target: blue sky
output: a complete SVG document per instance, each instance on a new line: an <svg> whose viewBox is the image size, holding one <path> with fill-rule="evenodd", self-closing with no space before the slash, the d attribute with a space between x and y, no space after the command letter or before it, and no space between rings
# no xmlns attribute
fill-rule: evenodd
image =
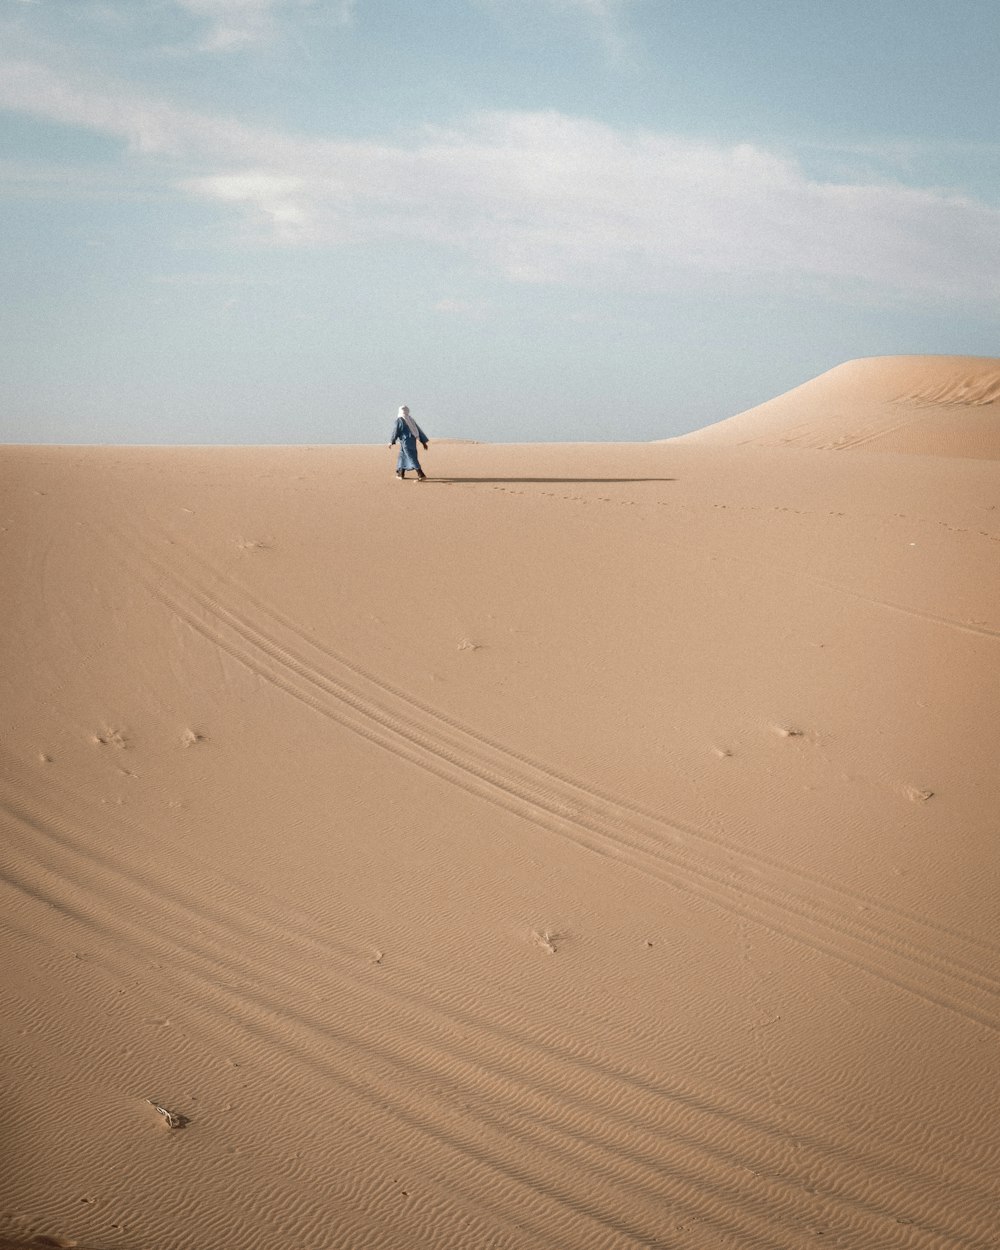
<svg viewBox="0 0 1000 1250"><path fill-rule="evenodd" d="M854 356L905 353L1000 355L1000 131L995 69L1000 7L991 0L243 0L0 0L0 352L0 440L25 442L292 443L381 441L400 403L407 402L430 434L488 440L625 440L668 437L734 414Z"/></svg>

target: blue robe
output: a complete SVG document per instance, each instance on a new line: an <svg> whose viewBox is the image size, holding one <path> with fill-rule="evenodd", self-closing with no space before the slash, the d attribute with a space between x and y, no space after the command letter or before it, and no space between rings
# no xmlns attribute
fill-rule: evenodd
<svg viewBox="0 0 1000 1250"><path fill-rule="evenodd" d="M417 441L407 424L402 418L397 418L390 442L390 446L399 441L400 447L397 462L397 471L415 470L421 471L417 453ZM426 437L418 424L417 429L422 443L426 443Z"/></svg>

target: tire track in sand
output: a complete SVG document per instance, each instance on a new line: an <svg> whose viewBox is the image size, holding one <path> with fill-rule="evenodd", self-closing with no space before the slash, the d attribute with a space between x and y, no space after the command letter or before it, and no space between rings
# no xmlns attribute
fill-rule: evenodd
<svg viewBox="0 0 1000 1250"><path fill-rule="evenodd" d="M1000 1031L1000 981L980 966L984 955L996 957L998 949L832 883L746 851L705 830L656 815L600 793L509 750L429 708L305 637L272 609L242 591L242 599L253 608L253 619L222 600L222 589L233 585L216 570L210 590L171 567L151 545L108 531L118 546L139 559L134 569L153 595L197 632L291 696L367 740L465 790L578 844L812 949L864 971L935 1006L954 1012L995 1031ZM184 560L207 567L188 547ZM151 567L163 580L149 577ZM292 638L274 636L282 630Z"/></svg>
<svg viewBox="0 0 1000 1250"><path fill-rule="evenodd" d="M126 873L116 857L94 852L94 842L22 797L9 803L11 825L21 826L21 867L7 876L14 886L102 935L116 950L159 963L168 949L178 954L165 974L184 1000L202 1003L211 1019L232 1022L264 1045L293 1090L295 1070L304 1067L364 1105L363 1121L374 1115L418 1149L434 1144L456 1163L473 1159L501 1215L518 1196L530 1209L544 1200L583 1220L571 1238L556 1239L551 1220L529 1221L546 1245L586 1244L598 1228L626 1239L623 1244L654 1244L650 1225L625 1218L626 1211L651 1211L666 1200L744 1246L775 1246L773 1230L799 1226L822 1204L825 1224L846 1245L974 1245L990 1201L952 1176L929 1171L926 1153L919 1154L918 1175L899 1175L898 1159L866 1157L807 1136L790 1156L786 1129L753 1112L726 1106L652 1076L615 1071L546 1037L532 1041L525 1030L493 1025L479 1016L442 1010L436 999L399 981L387 989L344 943L337 959L302 958L294 984L288 984L288 932L251 899L236 897L225 882L211 893L227 903L213 914L190 907L186 894L147 866ZM482 1144L484 1124L505 1138L515 1155ZM438 1113L411 1093L430 1087L446 1106ZM456 1125L446 1105L465 1105L476 1127ZM902 1234L895 1212L905 1208L913 1218L916 1203L920 1219ZM871 1194L870 1177L878 1175L896 1202ZM557 1160L564 1193L551 1177L538 1188L551 1160ZM407 1028L385 1030L384 1017L401 1015ZM586 1176L585 1199L564 1177ZM958 1206L949 1227L939 1217L950 1205ZM33 841L39 870L33 880L29 865ZM472 1042L458 1044L472 1027ZM280 1089L267 1096L280 1104Z"/></svg>

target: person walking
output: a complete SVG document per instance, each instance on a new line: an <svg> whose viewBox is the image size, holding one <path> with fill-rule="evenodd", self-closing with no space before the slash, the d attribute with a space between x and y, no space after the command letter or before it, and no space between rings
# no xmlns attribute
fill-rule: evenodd
<svg viewBox="0 0 1000 1250"><path fill-rule="evenodd" d="M405 405L400 407L390 443L390 448L398 441L400 445L397 461L396 474L397 478L404 479L408 470L412 469L416 471L418 481L426 481L426 476L420 465L417 452L418 440L426 451L428 444L428 439L420 427L410 414L409 408Z"/></svg>

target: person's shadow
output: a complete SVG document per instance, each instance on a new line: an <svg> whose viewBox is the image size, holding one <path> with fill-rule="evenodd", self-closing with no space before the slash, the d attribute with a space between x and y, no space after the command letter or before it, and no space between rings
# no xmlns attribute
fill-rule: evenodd
<svg viewBox="0 0 1000 1250"><path fill-rule="evenodd" d="M428 476L426 481L441 484L471 484L475 483L502 484L534 483L541 484L620 484L662 482L673 482L678 479L670 477L496 477L445 476L435 477Z"/></svg>

